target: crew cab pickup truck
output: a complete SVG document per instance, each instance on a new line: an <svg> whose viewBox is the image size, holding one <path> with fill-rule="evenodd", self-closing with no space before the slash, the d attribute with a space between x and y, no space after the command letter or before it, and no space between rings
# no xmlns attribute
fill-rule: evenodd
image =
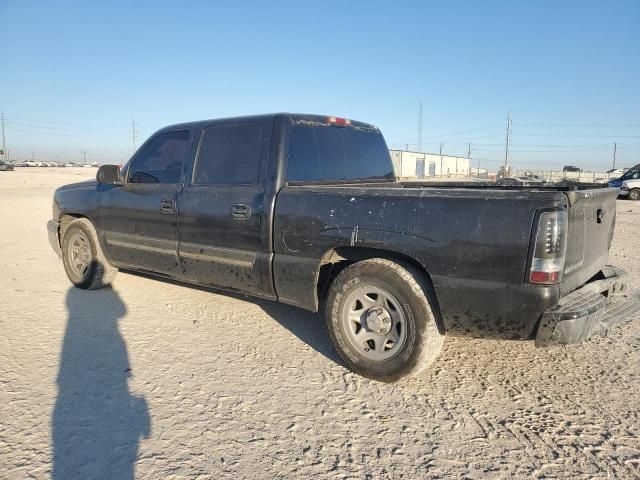
<svg viewBox="0 0 640 480"><path fill-rule="evenodd" d="M389 382L419 372L437 358L446 334L534 341L539 346L574 343L594 335L605 334L612 325L628 319L640 308L637 296L626 288L624 272L606 265L616 217L616 189L595 187L503 186L492 184L404 184L396 181L392 162L382 134L372 125L341 118L298 114L276 114L194 122L165 127L150 137L123 168L107 164L98 170L97 180L60 187L55 193L49 232L54 248L60 251L68 278L77 287L91 289L109 285L117 269L140 271L192 283L236 291L324 313L330 339L348 367L365 376Z"/></svg>

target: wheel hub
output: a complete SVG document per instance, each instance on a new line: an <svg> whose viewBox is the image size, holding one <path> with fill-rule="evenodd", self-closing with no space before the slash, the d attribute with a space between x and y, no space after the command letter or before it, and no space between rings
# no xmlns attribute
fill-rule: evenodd
<svg viewBox="0 0 640 480"><path fill-rule="evenodd" d="M363 283L351 291L344 300L340 315L345 323L347 339L353 349L366 358L373 361L383 361L396 355L405 345L407 338L407 323L400 303L395 297L385 290L374 285Z"/></svg>
<svg viewBox="0 0 640 480"><path fill-rule="evenodd" d="M387 335L391 331L392 325L391 316L387 309L381 306L376 306L369 308L365 315L366 328L370 331L380 335Z"/></svg>
<svg viewBox="0 0 640 480"><path fill-rule="evenodd" d="M75 275L82 277L86 275L92 260L92 254L88 239L84 234L77 232L72 235L69 244L68 256L71 269Z"/></svg>

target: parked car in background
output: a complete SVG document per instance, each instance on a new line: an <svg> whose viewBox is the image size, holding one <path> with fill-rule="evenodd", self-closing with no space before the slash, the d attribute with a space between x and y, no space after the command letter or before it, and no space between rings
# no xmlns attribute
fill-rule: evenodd
<svg viewBox="0 0 640 480"><path fill-rule="evenodd" d="M619 195L620 197L627 198L631 200L640 200L640 178L634 178L634 179L623 180Z"/></svg>
<svg viewBox="0 0 640 480"><path fill-rule="evenodd" d="M618 188L622 187L623 182L627 180L635 180L640 179L640 169L636 169L636 166L634 168L627 170L623 175L618 178L611 180L609 180L608 185L610 187L614 187Z"/></svg>
<svg viewBox="0 0 640 480"><path fill-rule="evenodd" d="M618 169L611 169L606 172L608 174L611 176L620 176L624 174L624 169L620 168L616 168Z"/></svg>
<svg viewBox="0 0 640 480"><path fill-rule="evenodd" d="M10 164L3 161L0 161L0 171L12 171L14 170L14 166Z"/></svg>
<svg viewBox="0 0 640 480"><path fill-rule="evenodd" d="M582 171L581 168L574 166L564 166L563 168L563 172L580 172Z"/></svg>

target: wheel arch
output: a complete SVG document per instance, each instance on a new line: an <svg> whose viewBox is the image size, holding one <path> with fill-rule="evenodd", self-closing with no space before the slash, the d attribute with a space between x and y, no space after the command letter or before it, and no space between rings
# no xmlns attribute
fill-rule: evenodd
<svg viewBox="0 0 640 480"><path fill-rule="evenodd" d="M62 239L64 231L70 222L71 223L74 219L85 218L90 221L93 226L95 227L93 220L89 216L82 214L70 212L65 212L60 214L58 221L58 242L61 247L62 243Z"/></svg>
<svg viewBox="0 0 640 480"><path fill-rule="evenodd" d="M320 308L327 296L330 287L337 276L343 269L352 264L361 261L374 258L382 258L411 266L424 276L431 291L434 303L433 307L438 329L443 333L445 329L435 288L428 270L422 263L413 257L399 252L369 247L360 247L342 246L333 248L325 252L321 258L317 270L315 288L315 295L316 309Z"/></svg>

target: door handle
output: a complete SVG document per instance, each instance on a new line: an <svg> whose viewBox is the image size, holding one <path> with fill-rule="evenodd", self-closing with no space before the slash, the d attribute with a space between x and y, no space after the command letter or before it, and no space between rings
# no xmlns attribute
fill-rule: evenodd
<svg viewBox="0 0 640 480"><path fill-rule="evenodd" d="M175 213L176 209L176 201L172 199L163 199L160 205L160 209L161 213Z"/></svg>
<svg viewBox="0 0 640 480"><path fill-rule="evenodd" d="M231 209L231 213L233 218L240 219L245 219L250 217L251 213L251 208L244 204L234 204Z"/></svg>

